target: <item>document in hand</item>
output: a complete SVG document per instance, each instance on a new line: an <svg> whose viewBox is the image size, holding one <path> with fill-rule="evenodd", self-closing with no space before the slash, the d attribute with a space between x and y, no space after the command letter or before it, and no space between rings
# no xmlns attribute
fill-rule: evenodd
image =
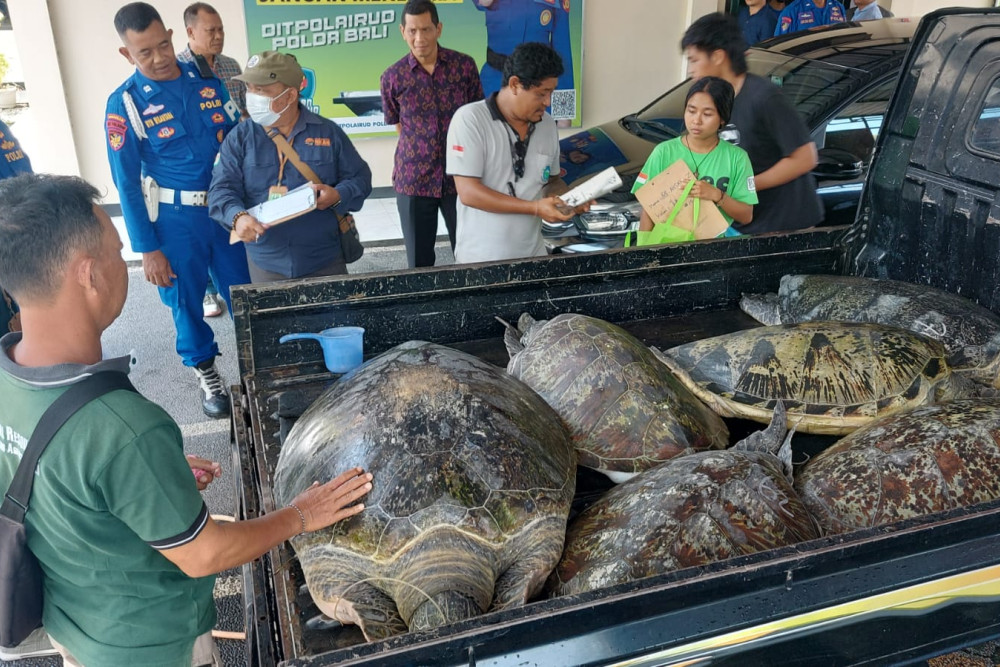
<svg viewBox="0 0 1000 667"><path fill-rule="evenodd" d="M316 194L309 182L290 191L281 197L263 202L251 208L247 212L261 223L265 227L273 226L302 215L316 209ZM230 244L236 244L239 240L234 228L230 235Z"/></svg>
<svg viewBox="0 0 1000 667"><path fill-rule="evenodd" d="M685 193L686 186L695 178L693 173L682 160L678 160L667 169L651 179L636 192L636 197L655 224L666 222L673 215L672 224L676 227L692 232L697 240L716 238L725 231L729 225L713 202L705 200L698 200ZM679 201L683 201L679 211L673 212Z"/></svg>

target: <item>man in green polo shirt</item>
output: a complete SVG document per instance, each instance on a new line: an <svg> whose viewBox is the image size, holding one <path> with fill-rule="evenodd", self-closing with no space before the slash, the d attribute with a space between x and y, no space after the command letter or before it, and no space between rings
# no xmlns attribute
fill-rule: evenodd
<svg viewBox="0 0 1000 667"><path fill-rule="evenodd" d="M332 481L303 491L289 506L250 521L218 525L210 517L199 491L221 472L218 464L185 456L179 427L161 408L133 392L115 391L93 401L70 418L41 455L25 520L29 547L38 559L44 572L44 626L67 665L98 666L153 665L182 667L220 664L210 633L215 621L214 574L250 561L293 535L322 528L364 509L357 501L371 488L371 476L354 467ZM0 181L0 279L21 305L22 331L0 337L0 492L7 490L27 443L43 412L68 386L98 371L129 372L130 358L103 359L100 334L120 315L127 294L128 274L121 256L122 243L108 216L96 204L98 190L78 178L29 174Z"/></svg>

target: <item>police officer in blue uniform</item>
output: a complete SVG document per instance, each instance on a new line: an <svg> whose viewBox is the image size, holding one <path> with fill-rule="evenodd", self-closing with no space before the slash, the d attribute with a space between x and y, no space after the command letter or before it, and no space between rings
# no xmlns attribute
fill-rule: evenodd
<svg viewBox="0 0 1000 667"><path fill-rule="evenodd" d="M12 177L22 173L30 173L32 170L29 158L6 124L0 121L0 164L0 180ZM7 293L0 288L0 336L18 326L15 319L17 305Z"/></svg>
<svg viewBox="0 0 1000 667"><path fill-rule="evenodd" d="M193 64L177 62L172 45L171 32L165 29L157 11L147 3L135 2L122 7L115 16L115 25L124 45L119 51L137 70L108 99L105 125L112 176L117 187L132 249L142 254L146 279L158 287L161 301L171 308L176 330L176 349L184 364L193 368L199 380L203 410L209 417L220 418L229 415L229 398L214 363L219 351L211 327L203 321L202 302L210 270L231 312L230 285L250 283L244 248L229 244L227 234L208 216L207 195L213 164L224 137L236 124L240 114L220 79L202 76Z"/></svg>
<svg viewBox="0 0 1000 667"><path fill-rule="evenodd" d="M775 29L774 36L783 35L820 26L846 22L846 12L843 5L837 0L796 0L786 6L779 16Z"/></svg>
<svg viewBox="0 0 1000 667"><path fill-rule="evenodd" d="M564 73L558 79L557 90L574 89L572 56L569 27L570 0L473 0L476 7L485 13L487 36L487 60L481 71L481 79L485 96L488 97L501 89L503 64L517 45L526 42L542 42L558 52L563 61Z"/></svg>

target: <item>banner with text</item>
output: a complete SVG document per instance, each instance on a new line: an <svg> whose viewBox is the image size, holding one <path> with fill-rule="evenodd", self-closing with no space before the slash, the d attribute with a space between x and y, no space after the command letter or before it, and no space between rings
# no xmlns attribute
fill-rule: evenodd
<svg viewBox="0 0 1000 667"><path fill-rule="evenodd" d="M244 0L250 54L271 50L294 54L303 68L306 76L300 98L309 109L338 123L350 135L376 135L395 131L383 122L379 84L382 72L409 52L399 30L404 0ZM564 126L580 126L583 0L439 0L435 2L443 29L439 45L471 55L479 66L487 95L499 86L499 71L495 68L520 41L544 41L561 53L566 71L553 95L551 113Z"/></svg>

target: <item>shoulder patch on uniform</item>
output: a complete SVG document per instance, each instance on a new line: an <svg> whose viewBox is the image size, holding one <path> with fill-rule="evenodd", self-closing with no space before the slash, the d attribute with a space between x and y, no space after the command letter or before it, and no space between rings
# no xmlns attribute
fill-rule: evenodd
<svg viewBox="0 0 1000 667"><path fill-rule="evenodd" d="M563 0L562 5L564 11L569 12L570 12L570 0Z"/></svg>
<svg viewBox="0 0 1000 667"><path fill-rule="evenodd" d="M202 98L209 99L216 97L217 93L214 87L206 86L199 91L199 93Z"/></svg>
<svg viewBox="0 0 1000 667"><path fill-rule="evenodd" d="M124 146L127 129L127 123L125 118L119 114L108 113L106 116L106 129L109 146L115 151L119 150Z"/></svg>

